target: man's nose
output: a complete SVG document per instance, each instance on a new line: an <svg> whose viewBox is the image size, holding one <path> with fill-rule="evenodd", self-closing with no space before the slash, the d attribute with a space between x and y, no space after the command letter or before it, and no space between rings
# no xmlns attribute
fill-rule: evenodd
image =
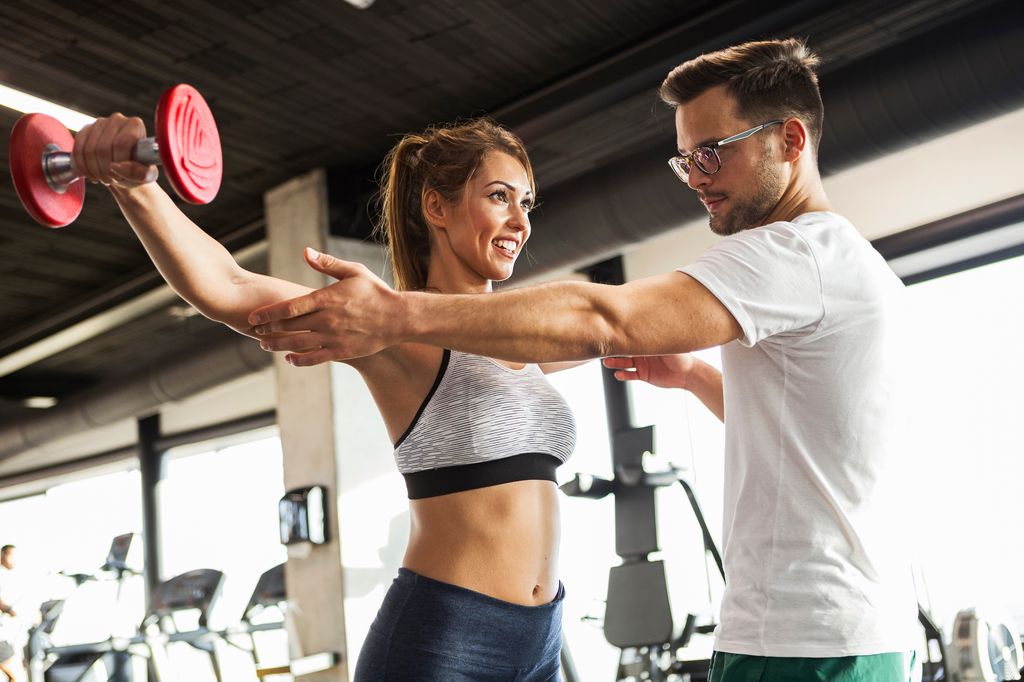
<svg viewBox="0 0 1024 682"><path fill-rule="evenodd" d="M710 175L701 170L697 164L693 163L687 176L687 184L691 189L696 190L709 184L710 180Z"/></svg>

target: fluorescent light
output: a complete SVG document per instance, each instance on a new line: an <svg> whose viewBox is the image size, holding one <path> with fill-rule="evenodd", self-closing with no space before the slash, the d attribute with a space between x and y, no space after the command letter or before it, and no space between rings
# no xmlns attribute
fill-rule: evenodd
<svg viewBox="0 0 1024 682"><path fill-rule="evenodd" d="M374 2L374 0L346 0L349 4L359 9L366 9L371 6Z"/></svg>
<svg viewBox="0 0 1024 682"><path fill-rule="evenodd" d="M34 396L23 399L22 403L26 407L37 409L46 409L55 406L58 401L55 397L47 396Z"/></svg>
<svg viewBox="0 0 1024 682"><path fill-rule="evenodd" d="M95 120L95 118L32 95L16 90L0 84L0 105L24 113L42 113L54 117L71 130L76 131Z"/></svg>

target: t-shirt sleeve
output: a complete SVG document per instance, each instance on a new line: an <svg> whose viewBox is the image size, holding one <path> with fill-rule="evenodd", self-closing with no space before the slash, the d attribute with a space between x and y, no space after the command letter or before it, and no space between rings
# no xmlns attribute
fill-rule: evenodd
<svg viewBox="0 0 1024 682"><path fill-rule="evenodd" d="M815 328L824 315L823 295L819 270L813 252L805 239L788 223L775 223L736 234L720 241L690 265L678 269L699 281L730 311L742 329L741 344L748 347L775 335L802 331Z"/></svg>

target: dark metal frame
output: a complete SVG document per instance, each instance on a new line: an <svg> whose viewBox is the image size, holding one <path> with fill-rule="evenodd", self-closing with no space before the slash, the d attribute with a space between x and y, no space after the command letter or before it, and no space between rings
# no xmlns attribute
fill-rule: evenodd
<svg viewBox="0 0 1024 682"><path fill-rule="evenodd" d="M941 219L918 227L873 240L872 245L887 261L1010 226L1024 221L1024 193L1007 199ZM903 278L905 284L910 285L992 263L1024 254L1024 243L981 255L956 261L919 273L914 273Z"/></svg>
<svg viewBox="0 0 1024 682"><path fill-rule="evenodd" d="M598 499L610 494L614 495L616 552L623 561L610 569L604 631L606 639L621 650L615 680L644 679L661 682L676 674L687 674L694 681L707 680L709 661L676 661L673 653L687 644L694 632L709 632L706 626L697 627L695 616L689 614L681 625L676 623L670 609L664 562L647 558L659 550L655 497L655 489L681 483L697 516L703 535L705 549L712 555L721 571L721 560L692 491L680 478L677 469L650 472L644 468L643 455L654 450L654 426L633 427L632 407L626 385L614 378L614 371L604 368L602 375L614 477L610 480L579 474L560 488L568 495ZM621 258L617 257L590 267L587 272L592 281L615 285L625 282ZM575 670L564 670L567 681L576 682Z"/></svg>
<svg viewBox="0 0 1024 682"><path fill-rule="evenodd" d="M774 119L708 145L699 146L689 153L675 156L668 160L668 164L678 178L684 183L688 183L688 176L691 171L690 160L706 175L714 175L721 169L722 161L717 149L725 145L745 139L770 126L784 123L785 119ZM706 152L705 156L712 155L716 164L714 170L708 170L697 154L702 151Z"/></svg>

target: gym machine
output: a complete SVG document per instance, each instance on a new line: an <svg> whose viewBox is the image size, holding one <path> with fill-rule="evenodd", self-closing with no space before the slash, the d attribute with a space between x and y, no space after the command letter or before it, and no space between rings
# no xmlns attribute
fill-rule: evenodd
<svg viewBox="0 0 1024 682"><path fill-rule="evenodd" d="M599 499L611 494L615 496L616 551L623 563L610 569L604 627L605 638L621 651L615 680L640 679L663 682L671 675L694 682L706 681L710 659L684 660L677 654L688 645L693 635L711 633L715 627L714 623L697 624L697 616L689 613L681 624L675 621L671 612L663 560L650 561L648 554L658 551L655 490L679 483L685 492L702 531L704 549L722 572L722 562L693 491L676 468L650 472L644 468L643 455L654 451L654 426L621 428L611 437L615 477L611 480L580 474L560 487L569 496Z"/></svg>
<svg viewBox="0 0 1024 682"><path fill-rule="evenodd" d="M129 680L130 656L125 652L121 652L112 647L102 647L90 650L53 646L51 636L64 610L66 600L50 600L40 605L40 623L30 631L26 652L29 679L33 682L85 682L94 680L97 671L103 671L104 676L112 680ZM142 574L128 565L128 555L136 535L128 533L117 536L113 539L105 561L97 571L91 574L77 573L62 573L72 579L77 589L89 582L116 582L114 606L109 613L117 613L126 580ZM112 642L117 639L111 632L105 642Z"/></svg>
<svg viewBox="0 0 1024 682"><path fill-rule="evenodd" d="M184 642L208 655L213 676L219 682L224 680L218 647L224 642L251 655L258 677L271 672L288 672L288 669L269 669L262 665L256 646L256 633L283 629L285 604L284 579L284 563L268 570L260 577L238 625L220 630L209 629L209 617L220 594L225 578L222 572L211 569L193 570L160 583L152 595L144 617L133 635L119 637L112 634L103 640L88 643L56 646L50 639L65 604L64 600L46 601L40 608L42 622L30 631L27 652L30 682L131 682L134 678L132 659L143 659L153 681L174 679L169 667L168 645L175 642ZM141 574L128 566L126 559L135 535L127 534L115 537L104 565L95 574L65 573L79 586L91 581L117 581L117 594L115 603L119 604L124 580ZM175 614L198 611L198 628L180 632L174 623ZM267 622L253 623L254 615L275 606L282 614L281 618Z"/></svg>
<svg viewBox="0 0 1024 682"><path fill-rule="evenodd" d="M689 644L693 635L713 632L714 623L698 623L696 614L688 614L682 622L675 621L671 612L664 561L649 559L649 555L659 551L655 498L656 489L679 484L685 492L702 532L705 558L710 555L722 573L722 561L693 492L676 467L655 471L645 469L644 455L654 452L654 426L634 427L626 385L614 378L614 371L603 369L602 374L614 477L610 480L580 473L560 487L568 496L600 499L610 494L614 496L616 553L622 559L621 564L610 569L603 631L608 642L621 649L615 680L643 679L652 682L666 682L670 677L696 682L706 680L710 661L706 659L688 660L679 658L679 652ZM616 258L593 266L589 273L592 281L615 285L624 282L621 258ZM576 670L563 667L563 674L568 682L577 682Z"/></svg>

